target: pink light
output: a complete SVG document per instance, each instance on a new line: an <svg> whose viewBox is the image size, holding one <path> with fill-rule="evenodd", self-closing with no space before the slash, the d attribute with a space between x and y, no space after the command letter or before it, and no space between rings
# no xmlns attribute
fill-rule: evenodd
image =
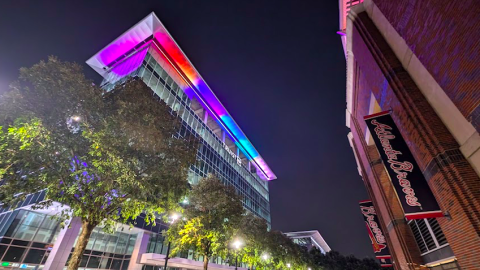
<svg viewBox="0 0 480 270"><path fill-rule="evenodd" d="M152 13L121 36L96 55L86 62L98 72L104 76L108 76L105 68L125 54L153 35L152 47L156 48L177 72L182 77L185 82L183 86L185 92L189 98L194 97L215 117L217 121L227 132L233 139L237 145L258 168L259 176L263 179L272 180L277 178L239 127L232 118L213 92L195 69L186 56L181 50L156 16ZM129 61L126 68L115 67L110 71L121 77L128 75L137 68L143 60L141 52L124 61Z"/></svg>

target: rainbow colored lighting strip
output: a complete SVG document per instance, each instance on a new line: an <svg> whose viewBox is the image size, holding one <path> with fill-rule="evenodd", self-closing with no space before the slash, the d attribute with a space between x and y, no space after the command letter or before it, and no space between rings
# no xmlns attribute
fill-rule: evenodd
<svg viewBox="0 0 480 270"><path fill-rule="evenodd" d="M153 43L156 47L177 71L189 87L185 90L189 96L193 93L200 102L217 121L251 162L257 167L257 172L260 177L265 180L272 180L277 179L275 175L246 136L197 71L154 13L153 12L87 61L87 64L95 70L101 75L105 77L110 70L110 66L123 57L127 56L143 46L147 41ZM123 70L119 75L124 75L126 70ZM115 72L115 67L110 71ZM134 64L132 69L138 65ZM150 40L153 35L153 41Z"/></svg>

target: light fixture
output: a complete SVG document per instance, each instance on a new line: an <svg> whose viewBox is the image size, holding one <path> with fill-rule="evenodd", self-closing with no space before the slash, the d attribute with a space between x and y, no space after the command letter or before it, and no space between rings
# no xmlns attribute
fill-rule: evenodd
<svg viewBox="0 0 480 270"><path fill-rule="evenodd" d="M240 249L241 245L242 247L242 242L238 239L234 241L233 244L233 245L237 250Z"/></svg>
<svg viewBox="0 0 480 270"><path fill-rule="evenodd" d="M175 213L170 216L171 221L172 225L180 216L179 214Z"/></svg>

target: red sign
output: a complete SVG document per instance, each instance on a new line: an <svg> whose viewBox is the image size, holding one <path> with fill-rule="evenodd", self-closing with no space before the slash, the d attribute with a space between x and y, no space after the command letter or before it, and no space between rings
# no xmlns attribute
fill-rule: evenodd
<svg viewBox="0 0 480 270"><path fill-rule="evenodd" d="M389 112L382 112L373 115L365 116L364 118L386 169L401 203L407 220L415 219L419 219L444 216L425 178L408 146L394 122Z"/></svg>
<svg viewBox="0 0 480 270"><path fill-rule="evenodd" d="M387 244L385 236L383 233L379 223L375 209L372 202L368 200L359 202L360 206L361 212L364 218L366 225L369 237L371 241L373 249L377 259L379 259L382 267L387 267L392 266L391 261L391 256Z"/></svg>

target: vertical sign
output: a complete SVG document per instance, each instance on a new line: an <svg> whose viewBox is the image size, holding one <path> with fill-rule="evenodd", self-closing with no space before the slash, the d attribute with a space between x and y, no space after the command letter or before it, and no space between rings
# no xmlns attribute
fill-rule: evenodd
<svg viewBox="0 0 480 270"><path fill-rule="evenodd" d="M395 124L389 112L387 111L363 117L365 120L391 180L402 205L407 220L440 217L444 216L433 194L430 189L426 180L402 136L399 130Z"/></svg>
<svg viewBox="0 0 480 270"><path fill-rule="evenodd" d="M386 239L383 233L379 224L376 212L372 202L369 200L359 202L360 206L361 212L364 218L369 236L371 240L373 249L376 257L379 260L382 267L392 267L391 256L387 244Z"/></svg>

